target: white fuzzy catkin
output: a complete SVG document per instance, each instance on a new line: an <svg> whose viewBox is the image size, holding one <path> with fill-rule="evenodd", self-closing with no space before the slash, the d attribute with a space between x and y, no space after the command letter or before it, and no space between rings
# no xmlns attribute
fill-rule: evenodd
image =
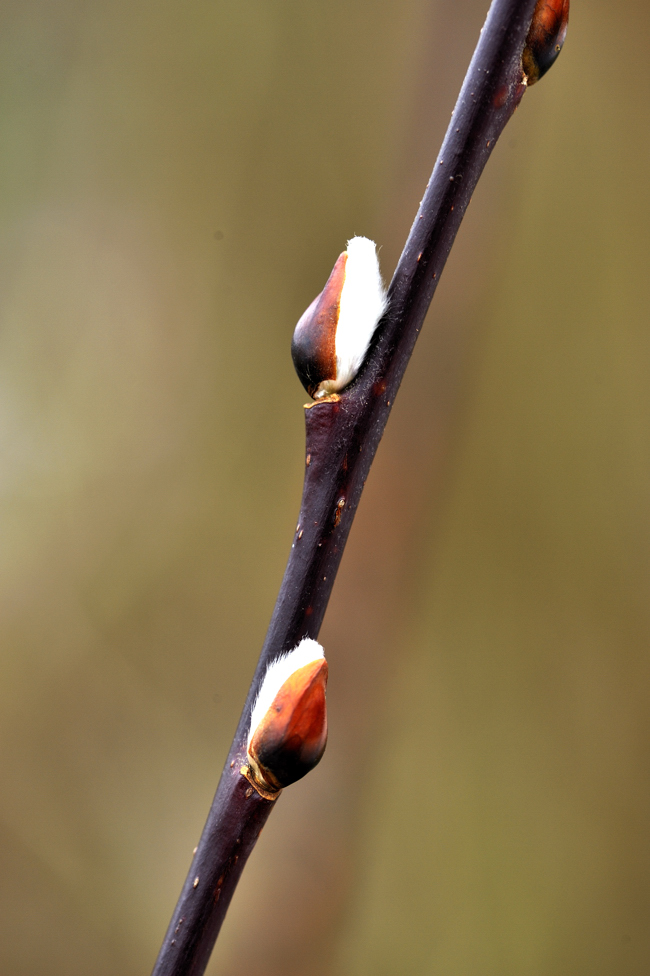
<svg viewBox="0 0 650 976"><path fill-rule="evenodd" d="M386 295L380 272L375 243L364 237L353 237L347 244L347 257L344 282L340 297L338 322L336 331L335 346L337 362L337 373L334 391L339 391L349 384L358 372L378 323L386 307Z"/></svg>
<svg viewBox="0 0 650 976"><path fill-rule="evenodd" d="M324 658L324 649L317 641L305 637L294 650L280 656L269 665L261 685L251 713L251 722L247 740L247 748L259 724L266 714L277 694L284 683L296 671L313 662Z"/></svg>

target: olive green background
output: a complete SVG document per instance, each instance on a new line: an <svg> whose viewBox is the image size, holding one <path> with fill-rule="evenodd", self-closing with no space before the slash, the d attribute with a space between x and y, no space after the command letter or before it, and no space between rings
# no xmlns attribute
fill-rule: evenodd
<svg viewBox="0 0 650 976"><path fill-rule="evenodd" d="M419 202L487 7L487 0L244 0L114 0L5 0L0 11L0 611L0 972L9 976L133 976L149 973L205 817L272 610L298 512L303 460L302 393L288 355L292 328L353 233L377 239L384 276L389 279ZM644 976L650 967L649 518L650 433L650 77L647 66L650 8L645 0L575 0L566 48L553 71L525 96L474 196L370 476L321 635L330 664L330 744L319 769L283 795L248 866L209 967L210 976Z"/></svg>

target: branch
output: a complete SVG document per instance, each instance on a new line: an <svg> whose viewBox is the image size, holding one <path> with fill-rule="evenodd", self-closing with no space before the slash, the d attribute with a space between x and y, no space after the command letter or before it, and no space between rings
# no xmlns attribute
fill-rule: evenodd
<svg viewBox="0 0 650 976"><path fill-rule="evenodd" d="M240 770L248 763L246 741L253 704L268 665L282 653L292 650L304 638L317 638L362 490L405 370L473 190L501 132L518 105L527 87L545 72L559 52L568 16L567 0L494 0L460 93L443 145L388 291L388 306L360 373L340 397L325 398L306 407L306 468L299 522L287 566L260 659L207 821L152 976L199 976L203 973L243 867L274 804L274 794L259 792Z"/></svg>

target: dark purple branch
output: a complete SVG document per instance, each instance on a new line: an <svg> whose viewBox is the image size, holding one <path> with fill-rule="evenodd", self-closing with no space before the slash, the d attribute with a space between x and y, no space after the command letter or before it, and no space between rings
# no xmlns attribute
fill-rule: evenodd
<svg viewBox="0 0 650 976"><path fill-rule="evenodd" d="M282 652L294 648L303 636L317 638L363 486L405 370L447 258L477 182L499 135L526 91L520 60L537 0L494 0L457 102L443 146L388 291L390 303L364 367L354 383L336 400L319 401L306 409L306 470L299 525L260 659L199 845L153 972L153 976L200 976L204 971L241 871L275 802L261 797L239 772L246 759L246 736L252 703L268 663Z"/></svg>

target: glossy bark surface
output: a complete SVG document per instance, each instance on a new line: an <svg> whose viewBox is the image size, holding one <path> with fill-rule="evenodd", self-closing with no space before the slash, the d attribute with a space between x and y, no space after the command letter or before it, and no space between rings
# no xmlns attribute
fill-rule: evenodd
<svg viewBox="0 0 650 976"><path fill-rule="evenodd" d="M317 638L363 487L402 378L472 193L498 138L526 91L520 60L535 7L534 0L494 0L466 76L443 144L388 291L388 307L359 376L339 397L316 402L306 408L306 468L300 516L291 553L259 662L198 849L159 955L153 976L186 976L203 972L245 860L231 861L241 835L251 838L247 853L274 803L249 795L239 770L246 760L245 742L250 711L266 668L276 656L293 648L304 637ZM229 886L216 901L209 885L198 898L192 880L200 870L209 874L211 886L226 863L229 867Z"/></svg>

